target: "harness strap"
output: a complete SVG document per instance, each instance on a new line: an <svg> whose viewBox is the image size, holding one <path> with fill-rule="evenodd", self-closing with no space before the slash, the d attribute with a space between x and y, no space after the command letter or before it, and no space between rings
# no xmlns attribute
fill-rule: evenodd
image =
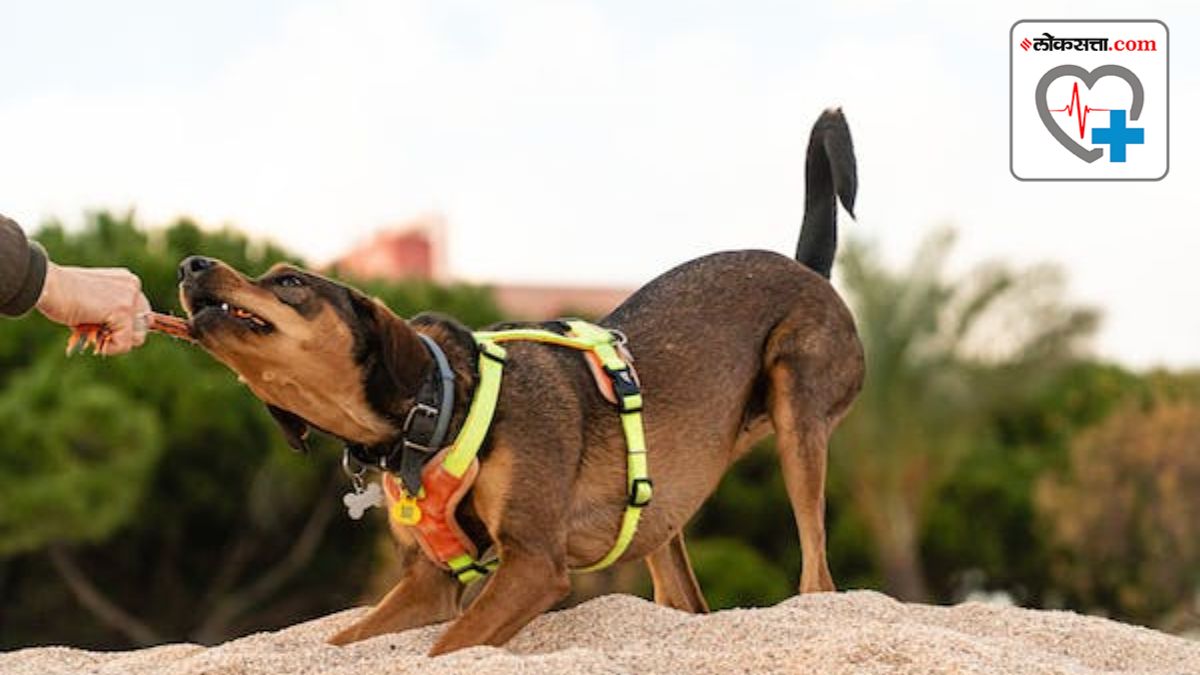
<svg viewBox="0 0 1200 675"><path fill-rule="evenodd" d="M444 454L439 466L426 468L444 471L450 481L461 481L474 475L470 470L476 463L478 453L486 437L497 407L506 353L500 342L530 341L556 345L594 354L611 382L627 446L627 503L613 548L597 562L574 571L587 572L603 569L618 560L625 552L635 536L642 509L650 503L653 490L648 473L647 454L642 417L642 399L640 387L629 363L622 357L619 340L612 331L583 321L573 320L565 322L571 335L535 329L478 332L474 334L479 350L479 383L457 440ZM447 541L439 536L434 542L421 526L421 511L417 504L423 495L420 491L406 491L390 511L398 524L413 527L424 550L464 584L477 580L497 568L499 560L480 562L475 558L475 546L461 541ZM404 513L414 514L411 520Z"/></svg>
<svg viewBox="0 0 1200 675"><path fill-rule="evenodd" d="M478 363L480 380L462 429L452 448L443 461L444 468L453 476L460 477L464 474L475 459L489 429L496 410L506 355L505 349L497 344L479 341L480 354Z"/></svg>
<svg viewBox="0 0 1200 675"><path fill-rule="evenodd" d="M475 333L476 339L481 342L532 341L557 345L594 353L599 358L605 372L612 381L627 448L627 503L613 548L597 562L573 571L581 573L595 571L608 567L620 558L634 538L642 510L651 502L653 487L649 475L642 412L643 403L640 387L629 365L622 357L617 348L618 342L612 331L581 320L569 320L564 322L572 334L566 335L539 329L521 329Z"/></svg>
<svg viewBox="0 0 1200 675"><path fill-rule="evenodd" d="M642 412L643 403L640 387L629 365L618 352L613 335L610 331L583 321L572 320L567 323L572 332L581 339L592 343L591 349L600 359L606 372L612 380L626 442L627 476L627 503L613 548L597 562L574 571L582 573L595 571L608 567L621 557L635 536L642 509L650 503L653 490L649 475Z"/></svg>
<svg viewBox="0 0 1200 675"><path fill-rule="evenodd" d="M459 582L465 585L482 578L497 569L499 565L499 560L493 560L480 563L467 552L445 562Z"/></svg>

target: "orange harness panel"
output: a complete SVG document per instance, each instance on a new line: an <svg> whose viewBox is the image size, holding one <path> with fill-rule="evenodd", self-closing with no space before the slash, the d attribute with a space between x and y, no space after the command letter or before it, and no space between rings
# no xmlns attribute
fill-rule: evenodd
<svg viewBox="0 0 1200 675"><path fill-rule="evenodd" d="M415 499L408 496L396 476L388 472L383 473L382 480L388 508L389 520L394 525L408 528L413 534L426 556L440 565L448 568L447 561L466 553L477 558L478 549L457 523L456 516L457 506L472 485L478 473L478 460L474 461L460 479L445 470L441 461L450 448L446 448L433 457L422 471L422 493Z"/></svg>

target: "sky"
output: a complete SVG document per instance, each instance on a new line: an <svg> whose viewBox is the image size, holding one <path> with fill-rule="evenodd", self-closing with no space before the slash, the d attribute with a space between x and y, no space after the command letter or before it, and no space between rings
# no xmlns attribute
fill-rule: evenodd
<svg viewBox="0 0 1200 675"><path fill-rule="evenodd" d="M378 229L435 211L448 218L449 272L467 280L636 285L689 258L725 248L764 248L791 253L803 210L804 153L812 121L829 105L842 105L853 130L859 165L858 219L841 232L873 241L890 264L901 264L932 229L952 225L959 233L954 269L996 259L1021 267L1053 262L1066 270L1070 297L1105 313L1094 351L1135 367L1200 367L1200 172L1187 112L1200 104L1200 5L1194 2L1141 2L1106 2L854 2L562 0L437 0L24 2L0 0L0 211L30 227L51 218L78 225L87 210L132 208L149 225L187 214L212 227L229 224L277 241L318 263L332 258ZM1008 162L1008 33L1013 21L1034 18L1155 18L1171 28L1171 173L1157 183L1022 183L1010 176Z"/></svg>

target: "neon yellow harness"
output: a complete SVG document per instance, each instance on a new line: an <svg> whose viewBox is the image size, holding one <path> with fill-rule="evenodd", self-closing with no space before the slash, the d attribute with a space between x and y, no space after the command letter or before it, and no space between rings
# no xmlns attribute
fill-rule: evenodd
<svg viewBox="0 0 1200 675"><path fill-rule="evenodd" d="M476 332L474 337L479 348L479 382L462 429L453 445L443 454L439 470L458 480L473 480L472 469L492 421L498 401L506 352L500 342L531 341L571 348L594 355L611 382L627 445L627 504L613 548L596 563L572 571L589 572L605 568L617 561L629 546L636 532L642 509L649 504L652 496L652 484L649 478L642 415L642 398L640 389L629 363L622 357L617 336L612 331L583 321L573 320L565 322L571 332L565 335L542 329L524 329ZM446 566L462 583L469 583L495 569L499 561L479 562L471 552L472 547L459 547L438 563ZM409 527L419 525L423 494L414 498L405 494L390 507L389 516L393 523ZM384 486L394 490L394 484Z"/></svg>

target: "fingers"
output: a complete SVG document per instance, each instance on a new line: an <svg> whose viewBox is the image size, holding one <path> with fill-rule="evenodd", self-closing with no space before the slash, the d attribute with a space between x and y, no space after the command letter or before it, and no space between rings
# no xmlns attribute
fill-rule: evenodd
<svg viewBox="0 0 1200 675"><path fill-rule="evenodd" d="M149 303L140 290L140 282L123 303L115 306L104 322L110 331L110 339L101 346L100 352L105 355L116 355L125 353L145 343L146 335L145 314L150 311ZM127 279L125 285L129 293Z"/></svg>
<svg viewBox="0 0 1200 675"><path fill-rule="evenodd" d="M135 347L140 347L145 343L148 330L148 324L147 317L151 311L151 307L144 294L139 291L135 301L133 331L133 342Z"/></svg>

